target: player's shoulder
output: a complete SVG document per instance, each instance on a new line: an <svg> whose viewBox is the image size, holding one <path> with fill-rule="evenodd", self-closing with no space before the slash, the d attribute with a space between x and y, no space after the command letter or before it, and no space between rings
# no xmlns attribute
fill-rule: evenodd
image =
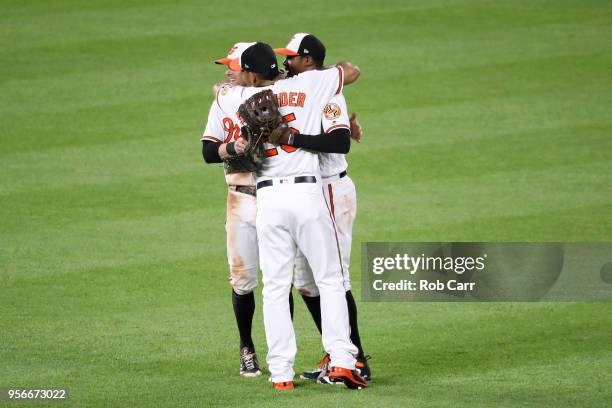
<svg viewBox="0 0 612 408"><path fill-rule="evenodd" d="M337 75L342 70L341 67L333 66L328 68L316 70L312 70L306 71L292 77L285 79L288 81L318 81L321 77L331 75Z"/></svg>
<svg viewBox="0 0 612 408"><path fill-rule="evenodd" d="M232 111L235 110L235 106L241 102L244 98L246 88L241 86L233 86L229 84L224 84L218 89L215 102L221 110L227 111L228 110Z"/></svg>
<svg viewBox="0 0 612 408"><path fill-rule="evenodd" d="M305 71L299 74L283 80L277 81L278 87L291 88L297 88L295 87L315 89L325 85L323 84L334 84L341 83L343 75L341 68L334 66L326 69Z"/></svg>
<svg viewBox="0 0 612 408"><path fill-rule="evenodd" d="M332 96L329 102L331 103L342 104L346 104L346 101L343 92L341 92Z"/></svg>

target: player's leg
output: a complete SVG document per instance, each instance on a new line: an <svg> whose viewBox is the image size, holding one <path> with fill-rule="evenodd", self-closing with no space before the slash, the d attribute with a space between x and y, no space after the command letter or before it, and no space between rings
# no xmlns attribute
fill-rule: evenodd
<svg viewBox="0 0 612 408"><path fill-rule="evenodd" d="M228 192L226 225L228 262L230 267L230 276L229 281L232 287L232 303L240 338L240 375L249 377L261 375L261 373L252 338L252 324L255 307L255 299L253 291L257 284L257 265L258 261L256 227L255 229L256 200L254 196L230 190Z"/></svg>
<svg viewBox="0 0 612 408"><path fill-rule="evenodd" d="M336 234L331 215L328 210L319 184L295 185L296 195L301 198L296 204L297 213L300 214L296 231L296 241L301 251L305 256L313 272L315 281L320 293L321 300L322 334L324 348L330 354L331 364L351 370L355 368L356 347L350 342L348 313L343 282L342 270Z"/></svg>
<svg viewBox="0 0 612 408"><path fill-rule="evenodd" d="M312 271L306 259L299 250L295 261L294 274L294 286L300 294L309 311L320 334L322 334L321 321L321 312L319 291L316 285ZM310 380L317 380L321 383L328 383L325 377L329 362L329 356L325 351L322 358L318 362L313 370L301 372L300 378Z"/></svg>
<svg viewBox="0 0 612 408"><path fill-rule="evenodd" d="M345 272L344 277L344 286L346 290L346 297L349 315L349 320L351 331L351 341L358 347L357 364L357 368L365 379L371 380L371 372L363 348L359 331L357 306L351 290L350 275L349 271L352 242L352 231L357 209L356 194L355 186L350 177L346 176L324 185L324 190L327 201L333 213L337 229L343 268Z"/></svg>
<svg viewBox="0 0 612 408"><path fill-rule="evenodd" d="M258 235L263 287L263 309L266 338L268 345L267 363L271 374L271 380L276 383L292 381L294 376L293 365L297 349L288 299L291 286L293 263L295 258L296 248L294 240L290 230L292 219L290 214L292 205L281 192L276 191L276 187L266 187L258 191L257 231Z"/></svg>
<svg viewBox="0 0 612 408"><path fill-rule="evenodd" d="M294 274L294 287L298 290L308 309L320 334L322 334L321 321L321 312L319 291L316 285L312 271L306 259L299 250L295 261ZM321 383L327 383L325 377L329 362L329 356L325 351L322 358L318 362L313 370L301 372L300 378L310 380L317 380Z"/></svg>
<svg viewBox="0 0 612 408"><path fill-rule="evenodd" d="M294 273L294 287L298 290L308 309L320 334L322 332L321 325L321 318L320 299L318 287L316 285L312 271L304 255L299 250L295 260Z"/></svg>

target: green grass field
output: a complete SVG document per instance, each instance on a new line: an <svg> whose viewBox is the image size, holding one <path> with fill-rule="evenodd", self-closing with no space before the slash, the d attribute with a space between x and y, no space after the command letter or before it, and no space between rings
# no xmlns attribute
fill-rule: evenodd
<svg viewBox="0 0 612 408"><path fill-rule="evenodd" d="M612 303L359 303L362 338L367 352L372 355L373 386L360 392L299 382L294 393L274 393L264 376L253 380L238 377L238 339L232 313L225 255L225 187L221 167L202 164L199 139L212 98L210 86L223 76L223 69L211 63L238 40L261 40L282 47L295 31L314 31L328 46L328 63L347 58L361 66L362 78L345 90L350 110L358 112L366 133L350 152L350 173L358 188L358 216L354 230L353 283L358 295L361 241L612 241L612 3L601 0L514 1L450 0L335 3L315 0L306 5L208 1L3 1L0 19L0 226L0 387L69 387L70 401L56 406L393 406L581 406L612 406ZM296 370L310 369L321 354L321 345L302 301L298 301L295 320L299 350ZM254 335L262 361L266 351L259 290Z"/></svg>

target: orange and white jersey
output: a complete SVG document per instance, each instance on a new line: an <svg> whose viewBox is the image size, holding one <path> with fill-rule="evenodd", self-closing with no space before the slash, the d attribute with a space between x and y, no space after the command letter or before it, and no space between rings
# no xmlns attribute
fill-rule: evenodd
<svg viewBox="0 0 612 408"><path fill-rule="evenodd" d="M343 128L350 130L350 125L346 101L342 93L333 96L325 106L323 110L321 123L324 133L328 133L336 129ZM320 168L321 176L324 178L336 175L347 169L348 165L344 154L336 153L319 153Z"/></svg>
<svg viewBox="0 0 612 408"><path fill-rule="evenodd" d="M202 141L208 140L209 141L227 143L237 140L240 136L241 124L237 115L237 109L245 98L245 88L241 87L233 87L229 85L223 85L218 91L215 99L212 104L210 109L206 126L203 134L201 138ZM255 185L255 179L253 173L237 173L227 174L226 172L225 177L228 185Z"/></svg>
<svg viewBox="0 0 612 408"><path fill-rule="evenodd" d="M321 134L321 116L324 108L333 96L341 93L343 85L344 74L341 67L334 67L329 69L308 71L287 79L279 80L273 85L263 88L246 88L245 97L250 96L265 89L271 89L276 97L280 112L292 131L304 134ZM265 146L267 159L263 163L263 168L257 179L258 181L275 177L286 177L300 175L320 175L318 154L291 146L284 145L276 146L267 142Z"/></svg>

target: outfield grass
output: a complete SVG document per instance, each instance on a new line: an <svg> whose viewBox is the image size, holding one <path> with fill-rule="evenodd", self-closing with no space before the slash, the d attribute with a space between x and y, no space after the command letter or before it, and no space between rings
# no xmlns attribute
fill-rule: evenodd
<svg viewBox="0 0 612 408"><path fill-rule="evenodd" d="M359 294L359 244L364 241L612 241L612 5L605 1L512 1L351 2L344 6L317 0L304 5L179 1L3 1L0 19L0 222L0 387L70 387L70 406L472 406L610 406L612 402L612 303L512 304L360 303L361 333L376 378L371 388L360 392L300 382L292 394L272 392L266 378L246 379L238 377L238 344L227 282L224 227L225 189L221 167L202 165L199 137L212 99L210 87L224 71L211 63L238 40L264 40L281 47L295 31L313 31L328 45L328 62L349 58L362 68L361 80L345 90L350 109L358 112L365 131L363 142L352 146L349 169L358 189L358 216L354 231L353 284ZM309 369L320 356L321 346L304 306L298 301L295 321L300 349L296 369ZM259 292L254 336L262 360L266 353Z"/></svg>

